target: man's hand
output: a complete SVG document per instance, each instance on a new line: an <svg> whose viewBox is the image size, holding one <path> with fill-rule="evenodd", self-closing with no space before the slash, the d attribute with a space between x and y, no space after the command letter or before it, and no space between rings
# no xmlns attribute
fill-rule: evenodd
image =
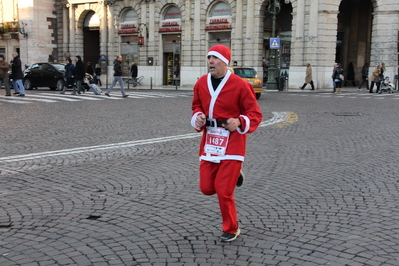
<svg viewBox="0 0 399 266"><path fill-rule="evenodd" d="M206 122L206 116L204 114L200 114L202 115L198 115L196 118L195 123L197 129L200 129Z"/></svg>
<svg viewBox="0 0 399 266"><path fill-rule="evenodd" d="M226 123L222 125L225 129L231 131L231 132L236 131L239 126L241 126L241 124L240 119L236 118L229 118Z"/></svg>

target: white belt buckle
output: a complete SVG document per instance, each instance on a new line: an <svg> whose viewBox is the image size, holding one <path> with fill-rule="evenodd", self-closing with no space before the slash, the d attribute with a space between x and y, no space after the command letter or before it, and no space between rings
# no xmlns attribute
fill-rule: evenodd
<svg viewBox="0 0 399 266"><path fill-rule="evenodd" d="M213 128L217 128L217 120L212 118L208 118L207 120L209 121L210 125L209 127Z"/></svg>

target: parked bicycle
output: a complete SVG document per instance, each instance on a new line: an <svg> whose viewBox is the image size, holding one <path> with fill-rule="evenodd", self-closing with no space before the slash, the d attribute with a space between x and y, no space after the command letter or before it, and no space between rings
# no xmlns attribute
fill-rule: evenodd
<svg viewBox="0 0 399 266"><path fill-rule="evenodd" d="M144 78L143 74L142 76L138 77L135 79L134 79L131 77L129 77L127 82L128 84L128 88L129 90L129 85L132 84L134 88L135 87L138 85L141 85L141 82Z"/></svg>

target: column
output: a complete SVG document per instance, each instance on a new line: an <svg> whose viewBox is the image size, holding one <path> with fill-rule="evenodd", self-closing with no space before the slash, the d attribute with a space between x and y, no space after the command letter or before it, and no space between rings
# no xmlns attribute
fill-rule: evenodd
<svg viewBox="0 0 399 266"><path fill-rule="evenodd" d="M236 19L234 29L234 37L233 35L231 36L232 40L232 60L234 61L238 61L238 65L243 65L243 51L244 53L243 40L243 1L241 0L237 0L236 3Z"/></svg>
<svg viewBox="0 0 399 266"><path fill-rule="evenodd" d="M69 8L69 35L69 51L72 57L76 55L76 41L75 43L76 27L75 29L76 21L75 15L76 5L70 5Z"/></svg>
<svg viewBox="0 0 399 266"><path fill-rule="evenodd" d="M69 11L68 9L69 5L67 5L63 7L63 15L62 32L63 36L62 38L63 40L62 49L64 53L64 54L70 51L68 45L69 41L68 36L68 21L69 15L68 17Z"/></svg>

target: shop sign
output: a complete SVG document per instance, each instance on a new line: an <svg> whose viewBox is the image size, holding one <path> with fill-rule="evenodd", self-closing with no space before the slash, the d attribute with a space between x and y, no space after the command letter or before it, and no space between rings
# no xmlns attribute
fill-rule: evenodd
<svg viewBox="0 0 399 266"><path fill-rule="evenodd" d="M218 25L209 25L205 27L205 30L217 30L232 29L232 26L229 24L225 25L227 24L222 24Z"/></svg>
<svg viewBox="0 0 399 266"><path fill-rule="evenodd" d="M183 31L181 29L181 27L167 27L163 28L161 28L160 27L159 32L179 32Z"/></svg>
<svg viewBox="0 0 399 266"><path fill-rule="evenodd" d="M138 33L138 30L136 29L120 29L119 31L118 29L118 34L133 34Z"/></svg>
<svg viewBox="0 0 399 266"><path fill-rule="evenodd" d="M215 24L228 23L228 19L226 18L222 19L212 19L210 20L210 24Z"/></svg>
<svg viewBox="0 0 399 266"><path fill-rule="evenodd" d="M172 22L164 22L162 23L162 27L177 26L179 26L179 23L176 21Z"/></svg>
<svg viewBox="0 0 399 266"><path fill-rule="evenodd" d="M135 24L121 24L121 28L120 26L121 29L132 28L136 28Z"/></svg>

